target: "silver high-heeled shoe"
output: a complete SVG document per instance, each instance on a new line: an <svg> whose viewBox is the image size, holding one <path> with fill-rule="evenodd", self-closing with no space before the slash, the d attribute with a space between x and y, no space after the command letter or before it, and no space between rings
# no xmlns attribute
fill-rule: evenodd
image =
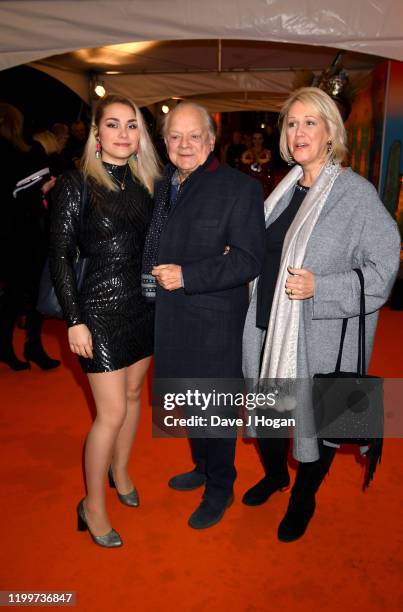
<svg viewBox="0 0 403 612"><path fill-rule="evenodd" d="M79 503L77 509L77 518L78 520L77 525L78 531L88 531L92 539L97 545L108 548L114 548L122 546L123 542L120 536L113 528L106 534L102 536L97 536L92 533L88 526L84 506L84 498Z"/></svg>
<svg viewBox="0 0 403 612"><path fill-rule="evenodd" d="M122 494L118 491L113 478L112 468L110 465L108 472L109 486L116 489L117 495L122 504L132 507L138 507L140 503L139 496L135 487L133 490L127 494Z"/></svg>

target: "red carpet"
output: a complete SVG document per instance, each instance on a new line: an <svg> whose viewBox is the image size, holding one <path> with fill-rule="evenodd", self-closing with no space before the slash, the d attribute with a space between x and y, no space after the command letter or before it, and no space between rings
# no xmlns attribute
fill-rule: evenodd
<svg viewBox="0 0 403 612"><path fill-rule="evenodd" d="M346 449L338 454L329 476L318 494L317 512L305 537L294 544L279 544L275 530L286 508L288 493L276 494L266 505L252 509L241 504L241 495L263 472L251 443L239 442L237 452L236 500L220 524L201 533L190 529L185 523L201 497L199 491L181 494L167 488L168 477L191 466L186 440L151 439L151 410L148 404L148 388L144 392L144 412L132 459L132 474L141 496L141 505L137 510L121 506L112 490L107 491L112 523L124 538L125 546L118 550L105 550L95 546L86 533L76 532L75 506L83 494L81 457L84 438L90 425L91 414L87 402L87 383L65 345L65 326L59 322L46 323L45 345L53 357L61 353L65 366L47 374L33 366L30 372L13 373L0 363L1 413L1 495L0 590L45 591L77 591L77 609L84 612L121 610L197 612L327 610L403 611L402 440L386 440L382 464L368 492L361 492L363 469L353 450ZM403 378L403 312L382 311L371 369L373 373ZM17 345L21 348L22 332L17 331Z"/></svg>

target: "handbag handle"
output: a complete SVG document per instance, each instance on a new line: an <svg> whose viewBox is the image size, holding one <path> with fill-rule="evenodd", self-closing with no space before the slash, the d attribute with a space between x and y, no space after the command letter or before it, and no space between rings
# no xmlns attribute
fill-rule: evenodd
<svg viewBox="0 0 403 612"><path fill-rule="evenodd" d="M365 339L365 304L364 281L364 277L361 269L357 268L354 270L358 276L360 283L361 292L360 299L360 310L359 323L358 356L357 371L361 377L366 374Z"/></svg>
<svg viewBox="0 0 403 612"><path fill-rule="evenodd" d="M365 345L365 304L364 281L364 277L361 269L357 268L353 270L355 271L359 279L360 285L360 309L359 320L358 345L357 374L362 377L366 374ZM343 349L348 320L346 317L343 321L338 355L335 372L340 372Z"/></svg>

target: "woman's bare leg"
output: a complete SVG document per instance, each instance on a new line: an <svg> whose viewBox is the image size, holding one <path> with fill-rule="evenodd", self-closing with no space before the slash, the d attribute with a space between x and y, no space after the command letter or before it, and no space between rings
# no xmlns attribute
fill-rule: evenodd
<svg viewBox="0 0 403 612"><path fill-rule="evenodd" d="M127 408L126 417L117 437L113 451L112 466L113 477L118 491L122 494L126 494L132 491L133 485L128 473L128 464L130 457L134 438L139 422L141 403L141 392L145 376L152 357L147 357L126 368L126 406Z"/></svg>
<svg viewBox="0 0 403 612"><path fill-rule="evenodd" d="M103 535L110 531L111 526L106 509L105 498L105 485L106 473L110 462L117 437L126 417L126 368L111 372L87 374L96 406L97 414L87 438L85 450L85 466L87 486L87 495L85 503L85 509L91 532L95 535Z"/></svg>

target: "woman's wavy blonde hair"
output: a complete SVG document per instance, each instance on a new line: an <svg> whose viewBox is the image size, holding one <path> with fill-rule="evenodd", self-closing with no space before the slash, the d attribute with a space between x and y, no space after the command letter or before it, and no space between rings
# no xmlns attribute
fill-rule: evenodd
<svg viewBox="0 0 403 612"><path fill-rule="evenodd" d="M337 106L333 99L326 93L322 90L316 87L304 87L293 92L282 106L279 117L280 137L280 155L287 163L293 162L287 144L287 120L290 109L293 104L298 101L302 103L312 105L319 114L325 124L329 134L329 138L331 142L331 149L329 154L334 161L341 164L345 159L347 154L347 136L343 121Z"/></svg>
<svg viewBox="0 0 403 612"><path fill-rule="evenodd" d="M144 119L140 110L134 102L129 98L120 95L110 94L98 102L92 120L91 130L85 148L82 164L83 171L87 176L91 176L100 184L110 190L117 191L119 188L105 169L102 163L102 160L95 157L96 149L96 138L101 120L104 114L106 108L112 104L122 104L127 106L134 111L136 117L139 134L139 142L137 155L130 158L128 162L133 176L139 180L148 190L152 195L154 190L154 184L159 175L160 164L145 123Z"/></svg>

